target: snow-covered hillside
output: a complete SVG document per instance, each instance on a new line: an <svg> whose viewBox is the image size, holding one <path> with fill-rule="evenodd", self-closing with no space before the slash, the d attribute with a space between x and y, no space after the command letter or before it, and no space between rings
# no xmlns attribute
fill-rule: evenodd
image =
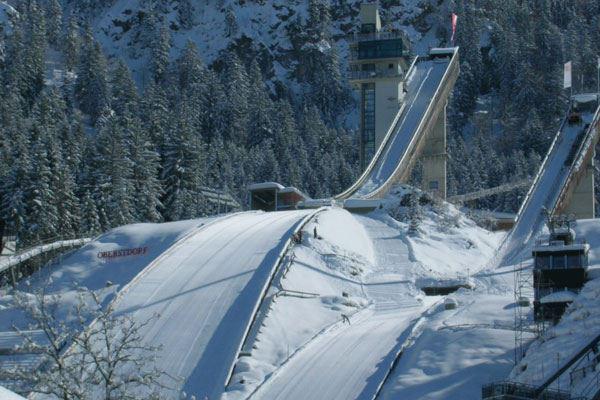
<svg viewBox="0 0 600 400"><path fill-rule="evenodd" d="M259 1L209 0L200 2L184 1L158 2L153 8L152 3L139 0L119 0L107 7L98 6L92 11L87 11L73 0L70 5L91 16L94 33L108 55L126 59L140 81L146 81L148 63L155 34L163 26L169 29L172 40L171 56L176 56L185 46L188 39L196 43L204 60L208 63L213 62L222 50L230 46L241 47L249 59L256 58L263 63L263 70L269 71L270 78L289 83L289 75L297 61L294 55L289 32L297 21L305 22L308 14L308 1L288 0ZM416 45L415 50L421 51L440 42L435 33L446 8L444 3L432 14L431 1L406 1L383 9L383 19L388 29L404 29ZM345 62L345 43L344 36L355 31L360 0L350 0L331 5L332 26L331 31L341 51L341 61Z"/></svg>

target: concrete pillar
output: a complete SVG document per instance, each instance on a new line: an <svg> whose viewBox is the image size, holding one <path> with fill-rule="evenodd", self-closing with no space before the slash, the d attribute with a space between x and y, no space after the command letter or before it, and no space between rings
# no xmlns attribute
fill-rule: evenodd
<svg viewBox="0 0 600 400"><path fill-rule="evenodd" d="M442 199L446 199L446 165L447 161L446 144L446 106L444 106L438 117L433 129L427 133L421 159L423 168L422 179L422 189L429 192Z"/></svg>
<svg viewBox="0 0 600 400"><path fill-rule="evenodd" d="M595 207L594 184L594 154L591 158L582 174L584 174L581 178L570 198L568 204L563 213L567 215L574 215L576 219L586 219L595 218Z"/></svg>

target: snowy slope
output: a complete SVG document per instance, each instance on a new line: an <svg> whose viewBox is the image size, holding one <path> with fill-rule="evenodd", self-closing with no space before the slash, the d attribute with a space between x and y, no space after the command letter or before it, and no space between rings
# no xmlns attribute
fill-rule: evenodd
<svg viewBox="0 0 600 400"><path fill-rule="evenodd" d="M207 225L166 253L119 294L115 304L117 313L132 315L136 320L143 321L157 315L142 331L142 339L145 344L163 347L158 355L157 366L174 377L179 377L184 391L199 398L216 398L221 392L255 306L270 275L280 252L294 229L311 212L305 211L266 213L253 212L230 215ZM166 398L177 397L176 391L162 394Z"/></svg>
<svg viewBox="0 0 600 400"><path fill-rule="evenodd" d="M440 306L433 315L425 320L422 327L423 332L401 358L396 369L383 389L381 399L432 400L450 400L479 399L482 385L490 381L503 379L513 366L514 347L513 318L513 297L511 291L501 295L491 295L486 292L474 292L462 291L451 296L459 303L457 310L445 310Z"/></svg>
<svg viewBox="0 0 600 400"><path fill-rule="evenodd" d="M430 277L434 280L463 274L465 260L480 260L481 267L490 256L500 236L490 234L461 217L454 230L441 232L436 217L428 215L423 219L421 241L415 244L407 234L408 224L394 220L383 210L364 216L350 214L343 210L332 208L322 213L306 227L303 243L293 248L294 258L279 289L311 293L316 297L279 297L272 305L251 354L241 357L225 399L370 399L378 390L398 353L418 341L423 331L429 332L426 341L446 340L436 332L442 321L452 322L450 313L438 318L440 308L432 305L442 301L439 297L424 297L417 287L420 280ZM498 360L505 360L502 354L513 351L514 341L513 332L499 332L493 327L483 337L501 350L491 351L489 357L473 360L473 353L458 359L457 364L479 363L486 368ZM492 302L482 302L478 313L492 315L489 311L504 307L512 301L512 288L506 287ZM434 251L447 256L446 264L438 266L421 254ZM480 285L482 300L497 280L485 277ZM471 391L482 381L485 371L470 382ZM506 374L510 368L503 364L495 369L497 375ZM512 318L512 310L507 308L495 317L504 320L507 314ZM312 230L316 225L320 239L313 239ZM432 374L428 379L443 381L443 377ZM343 322L341 314L350 316L350 324ZM464 245L467 241L474 244L468 251ZM415 253L415 247L424 251ZM483 346L482 341L472 345ZM475 315L474 319L481 319L481 315Z"/></svg>
<svg viewBox="0 0 600 400"><path fill-rule="evenodd" d="M171 54L174 58L189 40L195 42L203 59L211 64L225 47L238 44L256 53L258 59L269 64L262 69L271 72L271 79L289 83L289 73L297 62L291 52L292 47L287 33L288 27L298 19L306 21L308 1L304 0L243 1L227 0L205 0L201 2L191 1L194 10L184 15L192 22L189 28L183 25L178 14L178 1L164 2L158 7L156 20L152 25L157 32L162 25L168 27L171 35L172 50ZM146 27L151 2L139 0L118 0L92 12L92 25L95 36L102 44L107 54L120 58L125 58L139 81L146 82L148 62L151 56L150 45L154 34ZM431 11L426 2L408 1L386 7L382 15L387 27L406 30L417 50L423 52L429 47L436 46L439 42L434 33L440 20L446 21L445 16L430 15ZM332 33L341 51L340 61L345 62L346 47L344 36L356 30L360 0L350 0L331 4L332 24ZM235 18L236 31L230 36L225 18L229 9ZM440 15L447 13L447 6L436 4ZM419 30L412 25L419 20ZM71 8L76 0L70 0Z"/></svg>
<svg viewBox="0 0 600 400"><path fill-rule="evenodd" d="M368 234L368 240L374 244L376 255L375 262L364 276L362 285L371 306L353 317L350 324L339 324L318 337L294 357L263 386L252 398L261 399L346 399L371 398L376 392L395 357L412 333L421 315L435 299L422 299L405 279L413 265L409 259L406 246L396 231L386 225L366 217L358 217ZM380 240L372 241L373 236Z"/></svg>
<svg viewBox="0 0 600 400"><path fill-rule="evenodd" d="M323 333L343 327L341 314L350 316L363 313L367 304L362 281L363 276L373 269L374 250L364 227L349 213L342 209L332 208L318 214L304 229L303 241L292 248L292 255L285 276L271 288L273 295L285 293L291 294L278 296L271 305L256 340L252 345L251 355L245 355L237 362L233 378L226 394L227 399L247 399L260 385L267 384L282 365L289 363L309 345L320 338ZM316 227L319 238L313 238Z"/></svg>
<svg viewBox="0 0 600 400"><path fill-rule="evenodd" d="M259 390L252 399L325 399L338 400L371 398L376 392L397 352L409 336L417 318L423 310L421 304L413 301L412 307L399 305L397 310L384 312L369 310L351 319L350 325L341 325L318 338L308 346L286 365L284 369Z"/></svg>

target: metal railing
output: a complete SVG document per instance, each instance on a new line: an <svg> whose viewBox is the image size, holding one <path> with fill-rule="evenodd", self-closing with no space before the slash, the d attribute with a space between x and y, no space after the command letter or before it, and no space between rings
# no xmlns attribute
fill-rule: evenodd
<svg viewBox="0 0 600 400"><path fill-rule="evenodd" d="M504 381L487 384L482 387L482 399L487 400L525 400L529 399L544 400L575 400L581 398L573 398L569 392L558 390L545 390L540 393L536 386L515 382L505 381Z"/></svg>
<svg viewBox="0 0 600 400"><path fill-rule="evenodd" d="M362 33L358 32L347 36L346 39L349 43L356 43L366 41L382 40L399 39L405 39L407 38L406 34L402 31L378 31L380 32Z"/></svg>
<svg viewBox="0 0 600 400"><path fill-rule="evenodd" d="M15 255L9 256L4 260L0 261L0 274L10 268L28 260L32 258L48 252L60 249L81 246L91 241L91 238L81 238L79 239L60 240L45 244L41 244L34 246L22 251Z"/></svg>
<svg viewBox="0 0 600 400"><path fill-rule="evenodd" d="M596 110L592 119L592 121L586 129L585 138L579 146L575 157L569 168L566 180L563 185L558 195L551 211L552 211L552 215L564 200L568 191L570 184L574 177L575 173L579 171L590 148L593 141L597 137L600 123L600 105Z"/></svg>
<svg viewBox="0 0 600 400"><path fill-rule="evenodd" d="M508 192L518 188L529 186L533 180L530 178L526 178L513 182L506 183L495 187L483 189L476 191L448 197L447 201L452 202L465 202L479 199L485 197L497 194Z"/></svg>
<svg viewBox="0 0 600 400"><path fill-rule="evenodd" d="M396 69L380 69L382 70L362 71L349 71L348 76L348 80L358 80L376 78L387 78L385 77L394 78L403 78L404 74L400 71Z"/></svg>

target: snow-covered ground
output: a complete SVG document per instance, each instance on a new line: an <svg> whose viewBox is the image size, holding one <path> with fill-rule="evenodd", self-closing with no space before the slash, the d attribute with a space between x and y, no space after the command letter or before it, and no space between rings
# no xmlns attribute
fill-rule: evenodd
<svg viewBox="0 0 600 400"><path fill-rule="evenodd" d="M513 288L502 279L486 277L473 279L480 287L475 292L465 291L456 295L459 305L457 310L443 311L443 297L426 297L416 286L424 279L445 281L465 275L468 267L475 273L487 263L501 237L478 227L452 207L427 210L416 237L407 234L409 223L392 219L384 209L367 215L354 215L335 207L322 213L306 227L303 243L293 248L294 257L279 289L315 294L307 298L280 296L273 303L252 351L239 359L225 399L370 399L379 391L397 354L403 352L416 362L422 353L419 349L409 353L416 346L457 342L473 350L464 354L449 351L430 361L429 368L418 366L407 379L410 364L404 364L405 354L401 357L398 366L381 393L389 398L418 398L419 389L406 383L418 369L418 381L442 386L450 379L452 366L461 366L467 371L462 383L455 383L455 390L479 394L481 383L507 374L512 366L514 334L510 329L513 319ZM450 391L435 391L430 398L445 399ZM481 366L481 373L473 374L467 367ZM398 207L392 194L388 200L390 207ZM315 225L320 239L312 238ZM481 342L471 339L482 332ZM349 316L349 322L344 322L341 314ZM490 351L484 352L480 349L489 345Z"/></svg>
<svg viewBox="0 0 600 400"><path fill-rule="evenodd" d="M571 306L562 321L529 347L527 355L513 371L515 336L513 329L515 311L512 266L486 270L503 234L485 231L452 206L421 196L420 218L415 229L405 197L412 189L401 186L393 189L384 201L384 208L365 215L352 214L335 206L320 210L268 213L254 212L234 214L216 219L154 225L137 225L119 228L97 238L50 269L52 290L68 294L74 282L115 298L116 312L129 314L140 320L158 315L142 332L145 345L162 345L158 360L161 369L181 378L180 386L163 394L168 399L181 390L198 398L251 399L372 399L376 394L383 399L479 399L482 384L507 378L537 385L556 368L557 360L566 360L600 332L597 300L600 295L600 279L590 281ZM594 220L576 222L576 233L591 243L590 265L600 268L600 223ZM258 302L274 272L273 268L292 234L305 220L302 240L290 248L260 309ZM470 283L475 289L462 289L447 296L424 296L419 287L447 283ZM8 296L1 299L0 321L7 331L9 321L16 318ZM249 343L242 343L256 310L259 317ZM126 256L113 250L148 248L144 253ZM32 284L41 283L48 272L31 277ZM457 308L445 309L445 300L451 298ZM568 372L560 382L561 389L568 386ZM223 394L223 389L232 365L233 374ZM581 380L575 390L582 390L589 381ZM114 284L106 290L107 280Z"/></svg>
<svg viewBox="0 0 600 400"><path fill-rule="evenodd" d="M152 320L140 331L144 345L163 346L157 356L157 366L171 376L179 378L178 388L163 392L164 398L177 398L179 389L198 398L217 398L220 394L261 295L267 284L279 257L294 230L312 211L292 211L272 213L252 212L229 215L207 224L166 252L119 293L115 303L115 313L127 314L139 321Z"/></svg>
<svg viewBox="0 0 600 400"><path fill-rule="evenodd" d="M169 248L208 221L200 219L158 224L136 224L119 227L101 235L77 250L58 258L19 284L18 290L28 291L44 289L46 296L59 295L60 299L55 315L58 319L68 322L75 317L72 312L73 308L78 302L78 288L86 288L94 292L105 302L110 301L121 288L126 285L149 264ZM13 341L4 341L2 345L3 355L0 355L0 370L20 366L27 368L36 368L41 361L40 355L30 354L6 355L6 351L22 341L12 333L14 327L26 329L29 322L20 309L16 308L11 290L3 289L0 293L0 336L15 337ZM13 389L11 381L2 383Z"/></svg>
<svg viewBox="0 0 600 400"><path fill-rule="evenodd" d="M504 379L514 366L514 356L515 336L512 330L514 318L513 313L513 293L508 291L502 294L491 294L484 290L469 291L462 289L451 296L457 303L458 307L454 310L444 310L442 306L438 306L434 313L423 321L422 332L413 345L404 352L396 368L382 391L381 399L434 400L450 400L479 399L482 385L491 381Z"/></svg>

